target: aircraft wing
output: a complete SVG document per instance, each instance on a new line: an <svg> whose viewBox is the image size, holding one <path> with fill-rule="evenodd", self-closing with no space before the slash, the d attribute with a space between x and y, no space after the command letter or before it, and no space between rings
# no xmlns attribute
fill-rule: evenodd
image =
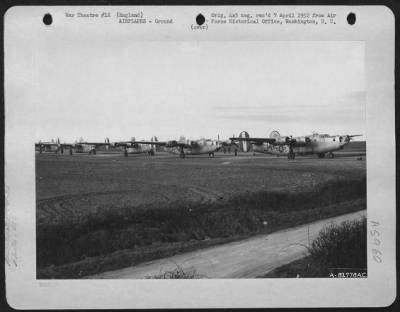
<svg viewBox="0 0 400 312"><path fill-rule="evenodd" d="M268 143L273 144L277 141L276 140L275 138L259 138L243 137L239 137L237 138L228 138L232 141L245 141L250 143L251 144L260 145L264 143Z"/></svg>
<svg viewBox="0 0 400 312"><path fill-rule="evenodd" d="M117 142L114 142L114 144L122 145L139 144L149 144L160 145L164 145L167 143L165 142L160 142L144 141L121 141ZM105 142L104 144L106 144Z"/></svg>
<svg viewBox="0 0 400 312"><path fill-rule="evenodd" d="M237 143L233 141L228 141L230 142L225 141L223 142L219 142L221 145L221 147L226 147L237 146Z"/></svg>
<svg viewBox="0 0 400 312"><path fill-rule="evenodd" d="M172 141L174 142L164 142L166 143L165 146L168 147L175 147L186 148L190 148L198 146L198 143L194 142L190 143L192 144L187 144L187 143Z"/></svg>
<svg viewBox="0 0 400 312"><path fill-rule="evenodd" d="M42 142L38 143L35 143L35 146L55 146L59 145L58 143Z"/></svg>
<svg viewBox="0 0 400 312"><path fill-rule="evenodd" d="M64 143L59 144L64 147L73 147L77 144Z"/></svg>
<svg viewBox="0 0 400 312"><path fill-rule="evenodd" d="M354 138L352 137L364 136L362 134L358 134L356 135L347 135L347 137Z"/></svg>
<svg viewBox="0 0 400 312"><path fill-rule="evenodd" d="M237 138L230 138L231 141L248 142L251 144L257 145L261 145L264 143L268 143L274 145L290 145L293 147L307 146L307 145L311 144L311 142L307 137L305 140L295 139L297 138L281 137L280 139L272 138L259 138L243 137L239 137Z"/></svg>
<svg viewBox="0 0 400 312"><path fill-rule="evenodd" d="M156 141L158 142L152 141L136 141L133 143L147 144L152 145L156 145L170 147L171 147L190 148L198 145L198 143L196 142L192 142L189 144L181 142L175 141L164 141L166 142L160 141Z"/></svg>
<svg viewBox="0 0 400 312"><path fill-rule="evenodd" d="M158 145L162 146L167 144L164 142L160 142L142 141L118 141L120 142L115 142L109 145L117 146L132 147L137 147L140 145L138 144L149 145Z"/></svg>
<svg viewBox="0 0 400 312"><path fill-rule="evenodd" d="M109 143L103 142L78 142L74 144L63 144L66 145L92 145L99 146L110 145Z"/></svg>

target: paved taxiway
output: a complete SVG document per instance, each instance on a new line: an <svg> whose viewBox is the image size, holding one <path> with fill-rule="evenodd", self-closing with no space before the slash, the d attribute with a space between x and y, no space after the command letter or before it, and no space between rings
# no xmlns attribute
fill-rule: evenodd
<svg viewBox="0 0 400 312"><path fill-rule="evenodd" d="M261 235L244 240L182 254L173 257L147 262L136 266L95 275L88 278L117 279L142 278L156 276L162 272L171 271L177 268L177 264L185 270L196 270L196 274L202 275L206 278L253 278L267 273L275 268L304 257L307 253L305 246L316 237L321 229L330 224L360 218L366 215L366 210L344 215L281 231L266 235Z"/></svg>

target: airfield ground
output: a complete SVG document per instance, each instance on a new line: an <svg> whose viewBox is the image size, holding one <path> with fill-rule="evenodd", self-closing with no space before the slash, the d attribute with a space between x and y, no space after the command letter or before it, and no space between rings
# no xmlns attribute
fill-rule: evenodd
<svg viewBox="0 0 400 312"><path fill-rule="evenodd" d="M364 144L353 144L341 152L337 152L334 159L319 159L315 156L299 157L294 161L267 155L240 154L236 157L232 154L216 153L215 158L210 158L206 155L192 156L182 159L174 155L159 153L152 157L145 155L122 156L118 154L72 155L36 154L37 226L37 278L75 278L137 264L152 259L164 257L181 252L223 243L261 233L267 233L321 219L354 211L366 209L366 161Z"/></svg>

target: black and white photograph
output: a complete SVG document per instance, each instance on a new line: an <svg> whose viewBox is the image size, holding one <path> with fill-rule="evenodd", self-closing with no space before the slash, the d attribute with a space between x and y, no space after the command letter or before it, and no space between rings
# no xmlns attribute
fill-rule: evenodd
<svg viewBox="0 0 400 312"><path fill-rule="evenodd" d="M366 165L364 43L289 42L236 43L234 50L231 43L122 43L120 54L102 49L94 39L86 48L60 63L57 76L46 83L47 95L41 104L45 113L37 131L36 176L37 278L187 278L326 277L330 274L367 274L366 251ZM50 53L56 58L65 56L65 46L56 43ZM83 74L73 79L77 67ZM37 75L50 76L44 69ZM41 55L44 63L49 56Z"/></svg>
<svg viewBox="0 0 400 312"><path fill-rule="evenodd" d="M378 169L386 165L394 167L395 155L388 152L376 168L376 142L384 138L389 145L392 138L385 130L394 128L394 120L385 119L394 106L392 85L370 83L387 67L378 68L373 58L374 51L362 34L369 31L361 15L353 10L314 7L211 7L203 8L77 7L18 8L7 13L5 39L6 83L6 177L6 200L10 201L6 229L7 268L12 271L21 269L16 263L29 258L31 279L48 290L59 283L94 283L101 281L121 286L118 281L143 285L194 285L179 280L191 280L195 283L279 283L304 281L363 283L374 278L374 267L390 256L380 249L384 221L374 216L379 213L390 219L394 210L393 177ZM29 220L30 244L18 237ZM379 211L376 205L380 195L387 200L387 212ZM374 96L376 92L384 93L386 106L378 107ZM24 153L11 154L17 141L23 141ZM23 258L17 248L30 250L29 257ZM10 208L20 201L18 214ZM380 188L371 192L371 180ZM13 193L12 183L18 185L18 193ZM29 27L33 15L38 23ZM21 37L27 28L32 35ZM383 8L380 19L389 13ZM143 300L138 307L150 306ZM392 226L386 225L392 238Z"/></svg>

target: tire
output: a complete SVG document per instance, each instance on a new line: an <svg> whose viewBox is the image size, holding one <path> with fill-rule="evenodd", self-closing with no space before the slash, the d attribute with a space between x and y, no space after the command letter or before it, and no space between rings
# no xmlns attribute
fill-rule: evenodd
<svg viewBox="0 0 400 312"><path fill-rule="evenodd" d="M318 158L324 158L325 156L325 154L324 153L320 153L316 155L318 155Z"/></svg>

